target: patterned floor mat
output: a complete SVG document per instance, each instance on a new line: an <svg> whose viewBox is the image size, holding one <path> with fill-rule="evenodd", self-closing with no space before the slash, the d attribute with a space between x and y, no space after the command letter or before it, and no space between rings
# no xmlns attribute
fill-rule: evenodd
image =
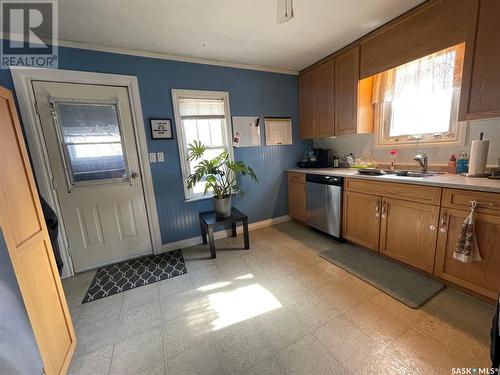
<svg viewBox="0 0 500 375"><path fill-rule="evenodd" d="M82 302L85 303L96 300L138 287L181 275L187 272L181 249L169 252L147 256L121 262L99 268Z"/></svg>

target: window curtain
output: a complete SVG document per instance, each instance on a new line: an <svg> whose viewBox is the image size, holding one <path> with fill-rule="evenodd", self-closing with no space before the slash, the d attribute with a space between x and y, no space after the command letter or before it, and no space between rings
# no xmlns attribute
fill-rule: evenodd
<svg viewBox="0 0 500 375"><path fill-rule="evenodd" d="M460 90L463 61L463 44L446 49L379 74L375 77L372 100L378 110L378 124L383 124L383 138L428 134L450 134L455 120Z"/></svg>
<svg viewBox="0 0 500 375"><path fill-rule="evenodd" d="M220 99L207 99L185 98L180 98L179 101L179 113L182 118L194 118L198 117L203 118L224 118L224 100Z"/></svg>
<svg viewBox="0 0 500 375"><path fill-rule="evenodd" d="M425 57L408 63L376 75L374 78L372 101L374 104L401 99L406 96L423 95L431 94L439 90L448 89L460 89L463 63L464 44L460 44L446 49Z"/></svg>

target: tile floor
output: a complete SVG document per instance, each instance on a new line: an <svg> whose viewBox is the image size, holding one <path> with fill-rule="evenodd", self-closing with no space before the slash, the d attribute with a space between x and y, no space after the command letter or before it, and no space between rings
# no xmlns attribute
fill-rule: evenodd
<svg viewBox="0 0 500 375"><path fill-rule="evenodd" d="M188 274L82 305L80 303L93 276L91 272L79 275L63 282L78 338L77 348L69 373L74 374L166 374L170 375L297 374L318 375L325 374L451 374L452 367L488 367L489 324L494 308L448 287L419 310L413 310L317 256L317 252L338 245L334 240L301 225L291 222L250 232L251 250L242 250L242 237L217 240L217 260L209 260L209 250L202 245L184 249Z"/></svg>

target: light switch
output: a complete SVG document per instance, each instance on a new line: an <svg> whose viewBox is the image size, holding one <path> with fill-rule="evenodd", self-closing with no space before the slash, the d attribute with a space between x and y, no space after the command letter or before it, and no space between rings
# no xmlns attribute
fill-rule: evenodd
<svg viewBox="0 0 500 375"><path fill-rule="evenodd" d="M164 162L165 158L164 160L164 153L162 152L158 152L157 155L157 161L160 162Z"/></svg>
<svg viewBox="0 0 500 375"><path fill-rule="evenodd" d="M156 153L149 153L149 159L150 163L154 163L158 161L157 160Z"/></svg>

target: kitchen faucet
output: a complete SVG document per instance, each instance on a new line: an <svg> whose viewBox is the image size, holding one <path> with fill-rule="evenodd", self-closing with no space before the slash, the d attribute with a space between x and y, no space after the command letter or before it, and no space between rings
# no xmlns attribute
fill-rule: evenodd
<svg viewBox="0 0 500 375"><path fill-rule="evenodd" d="M420 150L417 154L416 156L415 154L414 160L418 162L421 168L422 173L427 173L428 167L428 158L426 154L421 151Z"/></svg>

